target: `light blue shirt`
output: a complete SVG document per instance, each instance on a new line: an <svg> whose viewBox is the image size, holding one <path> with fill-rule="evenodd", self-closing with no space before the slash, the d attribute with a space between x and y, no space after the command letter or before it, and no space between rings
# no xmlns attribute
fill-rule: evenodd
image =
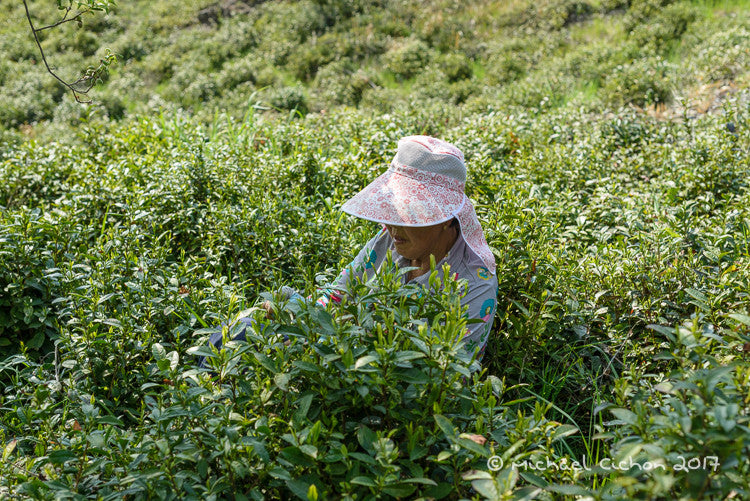
<svg viewBox="0 0 750 501"><path fill-rule="evenodd" d="M468 306L468 319L480 319L481 322L468 324L466 336L464 336L465 348L471 353L478 351L477 359L481 361L496 313L498 282L496 276L490 272L483 262L466 243L462 236L459 236L453 246L442 260L437 263L436 269L441 270L444 264L448 264L452 273L467 281L468 291L461 301L463 306ZM354 276L364 280L370 279L383 264L390 249L393 262L400 268L411 266L409 260L399 255L388 232L383 229L368 242L353 260L337 278L334 288L346 290L349 280ZM409 283L421 284L427 289L430 273L425 273L413 279ZM318 300L318 304L327 304L328 296ZM335 300L335 291L329 298ZM406 273L402 277L406 281Z"/></svg>

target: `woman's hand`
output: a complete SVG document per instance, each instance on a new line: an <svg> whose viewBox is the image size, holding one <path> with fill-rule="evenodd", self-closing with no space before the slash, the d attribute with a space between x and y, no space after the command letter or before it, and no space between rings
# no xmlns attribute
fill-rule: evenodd
<svg viewBox="0 0 750 501"><path fill-rule="evenodd" d="M267 300L262 303L261 306L266 312L266 319L272 319L273 317L273 310L271 302Z"/></svg>

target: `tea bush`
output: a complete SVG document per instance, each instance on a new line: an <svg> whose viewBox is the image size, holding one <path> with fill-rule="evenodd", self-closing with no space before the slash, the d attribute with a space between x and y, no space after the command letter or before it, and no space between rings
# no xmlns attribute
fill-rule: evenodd
<svg viewBox="0 0 750 501"><path fill-rule="evenodd" d="M0 281L3 348L0 432L3 440L2 487L12 496L166 497L180 491L197 498L237 491L249 497L413 496L464 497L587 495L603 498L698 495L703 484L711 495L746 489L747 445L743 440L748 410L743 391L750 236L747 176L748 135L728 132L748 130L747 110L741 94L727 105L726 114L669 122L623 109L616 117L533 109L461 115L426 100L405 103L402 114L373 116L368 110L332 111L267 120L251 101L243 117L219 116L203 127L180 113L104 126L93 121L80 130L75 145L9 142L0 160ZM350 301L326 311L266 294L286 283L313 297L375 230L338 212L339 205L386 168L397 138L417 131L447 138L467 152L469 191L499 264L498 314L482 369L474 372L449 333L462 331L455 286L436 275L445 286L441 295L413 297L387 274L356 288ZM276 315L263 333L252 329L249 342L214 352L203 345L209 332L243 314L255 315L259 296L274 301ZM680 457L718 456L722 469L695 473L671 468ZM583 458L595 470L529 469L527 461L576 462ZM665 464L665 470L605 469L606 459ZM493 453L504 457L504 467L493 473L485 463ZM683 415L693 416L691 436L684 435ZM196 368L196 356L209 356L208 369Z"/></svg>
<svg viewBox="0 0 750 501"><path fill-rule="evenodd" d="M390 48L384 55L385 65L386 69L395 75L398 79L408 79L414 76L422 70L432 58L429 47L427 44L417 39L410 39L401 44L397 44Z"/></svg>
<svg viewBox="0 0 750 501"><path fill-rule="evenodd" d="M584 106L593 112L613 111L624 104L663 103L673 87L686 90L679 95L690 95L705 81L744 80L745 70L741 28L748 28L742 2L723 4L682 1L592 2L571 1L517 2L505 5L471 2L463 10L441 0L427 9L401 2L231 2L226 5L192 4L181 9L160 1L148 6L137 2L119 6L109 15L91 16L80 29L71 24L44 31L47 59L66 76L74 79L86 65L97 64L104 47L111 47L121 60L96 90L98 97L112 94L125 97L125 110L147 112L158 100L168 109L188 107L207 123L216 113L233 109L256 90L271 87L301 88L310 99L307 108L316 110L338 105L354 105L392 113L411 101L434 107L441 97L470 112L504 105L547 108ZM29 124L38 135L53 137L65 129L66 113L54 113L62 87L43 71L34 71L33 80L48 81L30 103L18 104L16 94L5 92L9 105L0 117L5 128ZM26 23L23 6L10 3L0 49L6 65L3 88L29 90L28 66L39 60L34 44L21 29ZM450 82L450 86L414 86L414 79L435 63ZM38 23L56 20L54 10L36 3L31 9ZM360 78L354 89L342 90L349 76L361 70L366 75L367 87ZM250 68L242 66L249 60L258 61ZM668 61L668 66L655 65L654 61ZM624 84L610 82L622 76Z"/></svg>
<svg viewBox="0 0 750 501"><path fill-rule="evenodd" d="M623 106L629 104L633 104L640 107L662 103L669 103L672 99L673 85L669 78L671 65L659 57L655 59L620 65L614 68L612 72L604 78L602 89L606 100L616 106Z"/></svg>
<svg viewBox="0 0 750 501"><path fill-rule="evenodd" d="M25 22L20 5L10 4L0 43L0 98L0 240L0 498L254 498L500 498L689 499L749 496L747 354L750 343L750 194L748 187L747 15L742 3L709 4L676 1L468 3L464 5L321 1L258 2L236 11L215 7L211 19L197 15L204 5L128 4L85 32L123 48L124 62L97 93L96 105L79 109L37 66L33 43L12 30ZM470 360L456 342L466 323L457 304L460 287L436 269L432 296L399 287L392 272L356 286L347 302L326 309L288 301L272 292L287 284L314 298L377 228L341 214L339 206L387 167L399 138L409 134L439 135L463 148L469 169L467 192L474 202L498 264L498 313L482 366ZM68 49L75 27L46 40L53 63L68 69L87 62ZM256 319L247 343L230 342L238 317L249 315ZM690 100L715 88L708 115L696 115ZM226 329L225 349L207 349L207 336L217 328ZM264 299L274 304L272 321L254 307ZM504 461L497 472L486 462L494 454Z"/></svg>
<svg viewBox="0 0 750 501"><path fill-rule="evenodd" d="M748 400L748 365L738 358L749 338L750 317L743 314L730 314L724 326L718 329L711 323L703 323L705 318L702 312L692 320L673 328L656 325L651 326L664 340L659 358L676 362L678 369L667 375L656 375L637 370L627 375L618 391L617 403L628 408L607 408L616 419L607 423L617 440L613 450L615 459L627 459L634 465L626 469L607 491L615 495L636 499L670 494L676 485L681 485L684 493L691 498L724 497L740 492L749 493L747 454L750 450ZM696 293L695 301L703 302Z"/></svg>
<svg viewBox="0 0 750 501"><path fill-rule="evenodd" d="M630 39L643 50L654 50L658 51L679 40L688 27L697 17L697 11L694 7L681 3L667 6L651 19L650 23L639 23L632 28L629 34Z"/></svg>
<svg viewBox="0 0 750 501"><path fill-rule="evenodd" d="M501 400L507 389L498 377L480 378L470 372L476 365L457 343L456 333L466 327L459 303L459 285L435 269L431 281L442 292L429 296L401 286L397 275L384 273L373 283L361 284L351 291L352 299L328 311L312 305L278 303L276 319L248 333L248 343L231 343L218 352L197 344L189 353L209 357L208 369L196 369L184 342L150 339L145 346L132 345L127 338L107 347L105 340L124 325L112 320L97 334L91 319L74 330L81 332L58 344L61 354L51 369L18 355L7 360L1 368L9 381L3 403L18 409L14 418L4 421L3 433L16 436L5 456L19 458L7 466L16 495L34 496L73 493L100 496L161 496L181 491L193 496L240 494L253 498L311 497L338 494L354 497L384 494L396 497L420 494L439 497L466 495L493 480L466 475L467 468L484 466L490 454L503 452L506 459L550 456L553 444L570 430L544 418L540 407L527 419ZM58 449L17 432L47 422L37 433L60 435ZM26 377L40 382L37 387L18 392ZM156 260L143 259L140 264L158 266ZM293 340L287 345L281 343L283 333ZM486 436L497 444L485 447ZM38 408L43 399L51 404Z"/></svg>

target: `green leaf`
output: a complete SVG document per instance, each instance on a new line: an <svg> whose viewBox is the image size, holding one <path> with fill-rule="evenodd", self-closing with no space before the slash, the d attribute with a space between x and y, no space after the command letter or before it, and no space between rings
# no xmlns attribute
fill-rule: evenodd
<svg viewBox="0 0 750 501"><path fill-rule="evenodd" d="M289 472L285 469L280 466L273 466L268 472L272 477L277 479L284 480L291 480L292 478Z"/></svg>
<svg viewBox="0 0 750 501"><path fill-rule="evenodd" d="M568 436L575 434L579 431L577 427L569 424L563 424L554 429L550 437L552 442L554 442Z"/></svg>
<svg viewBox="0 0 750 501"><path fill-rule="evenodd" d="M166 358L166 351L164 347L159 343L158 342L153 344L151 349L153 357L157 362Z"/></svg>
<svg viewBox="0 0 750 501"><path fill-rule="evenodd" d="M394 497L398 498L402 498L410 496L417 488L413 485L401 483L403 484L390 485L382 488L382 492Z"/></svg>
<svg viewBox="0 0 750 501"><path fill-rule="evenodd" d="M395 361L398 362L405 362L425 357L425 354L420 352L414 351L401 351L396 354Z"/></svg>
<svg viewBox="0 0 750 501"><path fill-rule="evenodd" d="M304 444L298 447L305 454L313 458L313 459L317 459L318 452L318 448L313 445L309 444Z"/></svg>
<svg viewBox="0 0 750 501"><path fill-rule="evenodd" d="M728 377L729 374L733 372L734 368L731 366L724 366L709 370L706 377L706 391L710 394L714 392L718 384L723 381L729 383L731 378Z"/></svg>
<svg viewBox="0 0 750 501"><path fill-rule="evenodd" d="M323 369L319 366L309 362L301 361L295 361L291 364L305 372L314 373L318 373Z"/></svg>
<svg viewBox="0 0 750 501"><path fill-rule="evenodd" d="M451 439L455 438L457 432L453 425L449 419L439 414L436 414L433 416L438 426L443 432L447 438Z"/></svg>
<svg viewBox="0 0 750 501"><path fill-rule="evenodd" d="M204 479L206 478L208 471L208 463L204 458L200 458L197 463L196 465L196 469L201 478Z"/></svg>
<svg viewBox="0 0 750 501"><path fill-rule="evenodd" d="M737 424L735 420L739 410L738 404L734 403L714 406L714 416L719 424L725 432L730 432Z"/></svg>
<svg viewBox="0 0 750 501"><path fill-rule="evenodd" d="M578 485L560 484L549 484L545 489L545 490L567 496L590 496L592 493L583 487Z"/></svg>
<svg viewBox="0 0 750 501"><path fill-rule="evenodd" d="M17 445L17 440L13 440L8 443L4 447L2 455L2 459L3 463L6 463L11 455L15 449Z"/></svg>
<svg viewBox="0 0 750 501"><path fill-rule="evenodd" d="M301 398L298 402L299 408L294 414L293 419L297 422L302 422L306 418L313 400L314 394L310 393Z"/></svg>
<svg viewBox="0 0 750 501"><path fill-rule="evenodd" d="M311 484L308 489L307 493L307 497L308 501L317 501L318 499L318 495L317 488L315 484Z"/></svg>
<svg viewBox="0 0 750 501"><path fill-rule="evenodd" d="M97 423L100 424L107 424L109 425L123 427L124 425L122 421L116 417L115 416L107 415L108 416L103 416L97 419Z"/></svg>
<svg viewBox="0 0 750 501"><path fill-rule="evenodd" d="M360 461L368 464L373 465L377 464L375 458L369 455L357 452L351 452L350 451L349 456ZM374 455L374 450L373 453Z"/></svg>
<svg viewBox="0 0 750 501"><path fill-rule="evenodd" d="M437 500L444 498L451 494L453 492L453 488L452 484L446 483L441 483L434 487L431 487L424 491L425 497L429 498L433 498Z"/></svg>
<svg viewBox="0 0 750 501"><path fill-rule="evenodd" d="M496 500L501 499L500 496L501 493L497 487L494 479L490 478L491 479L480 479L472 480L471 483L472 487L475 491L486 499L491 500Z"/></svg>
<svg viewBox="0 0 750 501"><path fill-rule="evenodd" d="M357 438L360 445L370 454L375 454L375 450L373 445L377 440L377 436L371 429L364 425L360 425L359 429L357 433Z"/></svg>
<svg viewBox="0 0 750 501"><path fill-rule="evenodd" d="M77 455L73 452L69 450L55 450L48 453L48 458L51 463L61 465L68 461L72 460L77 459Z"/></svg>
<svg viewBox="0 0 750 501"><path fill-rule="evenodd" d="M271 361L268 357L260 353L255 352L253 355L263 368L274 374L278 372L278 370Z"/></svg>
<svg viewBox="0 0 750 501"><path fill-rule="evenodd" d="M479 444L468 438L463 437L459 436L456 440L458 444L462 447L483 457L489 456L489 449Z"/></svg>
<svg viewBox="0 0 750 501"><path fill-rule="evenodd" d="M547 487L550 484L546 480L532 473L525 471L519 471L520 476L529 483L535 486L543 488Z"/></svg>
<svg viewBox="0 0 750 501"><path fill-rule="evenodd" d="M539 494L544 490L539 487L530 486L526 486L514 490L512 500L525 501L536 499L539 498Z"/></svg>
<svg viewBox="0 0 750 501"><path fill-rule="evenodd" d="M626 424L633 425L637 425L638 418L636 414L631 411L627 409L621 408L608 409L616 418Z"/></svg>
<svg viewBox="0 0 750 501"><path fill-rule="evenodd" d="M288 385L291 379L289 373L279 373L274 376L274 382L278 388L284 391L288 391Z"/></svg>
<svg viewBox="0 0 750 501"><path fill-rule="evenodd" d="M315 462L308 456L297 447L293 446L285 448L281 451L280 455L285 459L295 466L310 467L314 466Z"/></svg>
<svg viewBox="0 0 750 501"><path fill-rule="evenodd" d="M352 478L351 483L353 484L366 486L371 487L377 487L377 485L374 480L373 480L369 477L362 476L359 476Z"/></svg>
<svg viewBox="0 0 750 501"><path fill-rule="evenodd" d="M177 351L173 351L167 354L167 358L169 361L169 368L174 371L178 366L179 364L179 355Z"/></svg>
<svg viewBox="0 0 750 501"><path fill-rule="evenodd" d="M45 338L44 331L40 330L29 340L26 344L30 349L37 350L41 347L44 342Z"/></svg>
<svg viewBox="0 0 750 501"><path fill-rule="evenodd" d="M305 501L308 501L308 490L312 484L303 480L298 479L290 480L292 479L286 481L286 484L289 490L299 498Z"/></svg>
<svg viewBox="0 0 750 501"><path fill-rule="evenodd" d="M405 382L411 384L415 384L424 385L430 382L429 377L420 369L415 367L408 369L398 369L393 373L396 375L397 379Z"/></svg>
<svg viewBox="0 0 750 501"><path fill-rule="evenodd" d="M369 364L378 360L377 356L367 355L360 358L356 361L354 365L354 369L357 370Z"/></svg>
<svg viewBox="0 0 750 501"><path fill-rule="evenodd" d="M742 314L736 313L732 313L727 316L747 326L750 326L750 316Z"/></svg>
<svg viewBox="0 0 750 501"><path fill-rule="evenodd" d="M403 482L407 483L411 483L427 485L435 486L439 485L436 482L428 478L420 477L414 477L416 478L411 478L403 480Z"/></svg>

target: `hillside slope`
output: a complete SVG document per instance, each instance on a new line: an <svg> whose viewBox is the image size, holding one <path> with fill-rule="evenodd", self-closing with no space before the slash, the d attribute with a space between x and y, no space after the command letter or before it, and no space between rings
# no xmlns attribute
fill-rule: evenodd
<svg viewBox="0 0 750 501"><path fill-rule="evenodd" d="M220 109L241 117L250 104L275 110L321 111L340 106L357 106L383 113L407 107L449 107L470 112L515 107L542 109L567 105L602 111L631 105L663 112L663 105L682 101L698 111L717 105L714 96L748 86L750 34L750 1L613 0L471 1L460 4L439 0L427 2L314 0L269 2L241 0L174 2L124 1L108 15L89 16L80 30L73 22L44 32L43 46L53 67L72 80L85 65L95 63L109 47L119 58L107 81L93 91L93 111L74 102L61 86L43 71L24 16L23 5L15 0L0 0L0 9L10 12L0 29L0 128L22 128L31 135L37 124L52 120L69 127L92 111L110 118L180 108L207 121ZM31 1L31 11L38 23L53 21L59 15L53 7Z"/></svg>

